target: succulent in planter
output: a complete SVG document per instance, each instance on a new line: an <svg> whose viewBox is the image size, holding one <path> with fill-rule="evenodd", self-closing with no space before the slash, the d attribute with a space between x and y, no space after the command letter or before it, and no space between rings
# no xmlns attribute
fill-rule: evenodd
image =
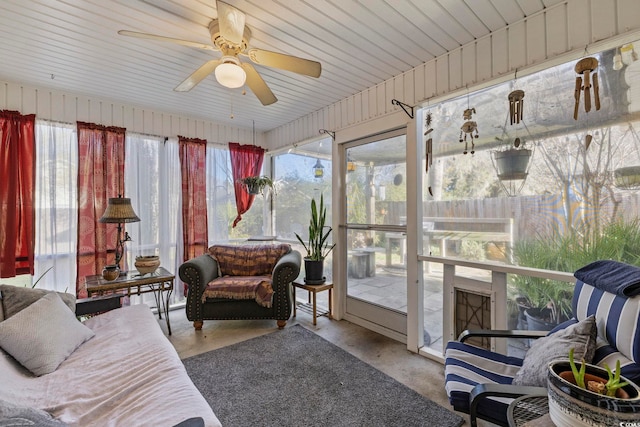
<svg viewBox="0 0 640 427"><path fill-rule="evenodd" d="M262 194L265 188L268 187L273 191L274 187L274 184L271 178L267 176L250 176L240 179L239 181L245 188L248 193L253 195Z"/></svg>
<svg viewBox="0 0 640 427"><path fill-rule="evenodd" d="M598 394L602 394L611 397L616 397L617 391L630 383L625 381L620 382L620 361L616 360L616 367L614 374L609 367L605 362L604 366L608 375L608 379L605 383L603 378L593 379L589 380L586 376L586 367L587 365L583 359L580 364L580 368L577 367L574 360L574 348L571 348L569 354L569 361L574 380L577 386L581 387L583 389L591 391Z"/></svg>
<svg viewBox="0 0 640 427"><path fill-rule="evenodd" d="M555 360L549 364L548 378L549 414L552 422L557 426L573 426L625 425L640 419L640 388L632 382L620 375L620 366L618 361L615 372L606 368L582 362L576 363L573 359L573 352L571 349L568 360Z"/></svg>

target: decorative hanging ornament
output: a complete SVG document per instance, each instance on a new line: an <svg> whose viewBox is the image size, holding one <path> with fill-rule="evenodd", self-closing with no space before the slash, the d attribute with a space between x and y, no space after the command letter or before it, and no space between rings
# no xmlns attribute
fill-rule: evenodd
<svg viewBox="0 0 640 427"><path fill-rule="evenodd" d="M509 103L509 107L510 125L518 124L522 121L523 117L523 99L526 93L522 90L513 90L508 96Z"/></svg>
<svg viewBox="0 0 640 427"><path fill-rule="evenodd" d="M593 71L597 69L599 63L597 59L592 57L580 59L575 67L575 72L580 75L576 77L576 81L574 93L575 102L574 113L574 120L578 120L578 114L581 92L584 91L584 107L587 114L591 109L591 94L590 90L593 86L593 92L595 107L596 111L600 109L599 89L597 73ZM592 71L593 75L591 76Z"/></svg>
<svg viewBox="0 0 640 427"><path fill-rule="evenodd" d="M476 113L475 108L467 108L463 114L463 118L466 120L461 127L459 142L464 142L465 146L463 154L467 154L468 148L467 135L469 135L471 144L471 149L470 153L474 155L475 149L474 138L479 138L477 127L477 122L470 120L472 119L472 115Z"/></svg>
<svg viewBox="0 0 640 427"><path fill-rule="evenodd" d="M425 172L428 172L429 168L432 164L433 159L432 150L432 139L430 136L426 141L425 154L426 152L425 165ZM424 133L425 136L429 135L433 130L432 126L431 128L432 117L430 112L426 114L425 123L426 130Z"/></svg>

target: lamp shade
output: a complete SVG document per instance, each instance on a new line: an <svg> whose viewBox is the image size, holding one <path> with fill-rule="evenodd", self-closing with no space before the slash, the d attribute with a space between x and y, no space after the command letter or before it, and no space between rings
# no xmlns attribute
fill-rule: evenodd
<svg viewBox="0 0 640 427"><path fill-rule="evenodd" d="M107 207L103 215L98 221L102 223L124 223L139 222L140 218L136 214L133 209L130 198L117 197L119 198L109 198Z"/></svg>
<svg viewBox="0 0 640 427"><path fill-rule="evenodd" d="M246 73L239 65L237 58L229 56L222 57L222 63L215 68L215 76L218 82L222 85L229 88L238 88L244 85L246 80Z"/></svg>

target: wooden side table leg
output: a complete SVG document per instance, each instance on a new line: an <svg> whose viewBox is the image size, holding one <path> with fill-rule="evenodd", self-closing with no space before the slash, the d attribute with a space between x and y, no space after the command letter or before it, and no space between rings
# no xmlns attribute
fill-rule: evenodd
<svg viewBox="0 0 640 427"><path fill-rule="evenodd" d="M313 294L313 325L316 325L317 323L317 308L316 301L317 303L316 296L316 292L314 289Z"/></svg>
<svg viewBox="0 0 640 427"><path fill-rule="evenodd" d="M332 319L332 288L329 288L328 292L328 315L329 319Z"/></svg>

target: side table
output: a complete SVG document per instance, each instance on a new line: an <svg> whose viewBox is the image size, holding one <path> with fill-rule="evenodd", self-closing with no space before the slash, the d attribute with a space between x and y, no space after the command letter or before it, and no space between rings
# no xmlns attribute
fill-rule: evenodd
<svg viewBox="0 0 640 427"><path fill-rule="evenodd" d="M548 416L549 409L548 406L548 395L540 395L527 395L519 397L511 402L507 410L507 420L510 427L517 427L529 425L534 425L540 427L555 427Z"/></svg>
<svg viewBox="0 0 640 427"><path fill-rule="evenodd" d="M155 298L159 317L161 319L164 312L168 333L171 336L171 330L169 316L169 302L171 294L173 290L175 276L162 267L159 267L155 272L143 275L139 274L137 270L132 270L112 281L107 281L100 275L95 275L87 276L85 284L89 298L94 294L99 295L104 295L114 293L122 293L127 296L136 295L140 295L146 293L153 293ZM166 298L163 298L163 292L166 292Z"/></svg>
<svg viewBox="0 0 640 427"><path fill-rule="evenodd" d="M311 309L313 317L313 325L317 325L317 317L325 315L330 319L332 318L332 297L333 283L326 283L319 285L311 285L303 283L293 282L293 294L294 310L293 317L296 317L297 312L295 292L296 294L296 287L308 291L308 304L300 304L300 308L305 311L310 309L309 305L311 305ZM316 297L317 293L328 290L328 310L324 311L318 312L317 307L317 299Z"/></svg>

